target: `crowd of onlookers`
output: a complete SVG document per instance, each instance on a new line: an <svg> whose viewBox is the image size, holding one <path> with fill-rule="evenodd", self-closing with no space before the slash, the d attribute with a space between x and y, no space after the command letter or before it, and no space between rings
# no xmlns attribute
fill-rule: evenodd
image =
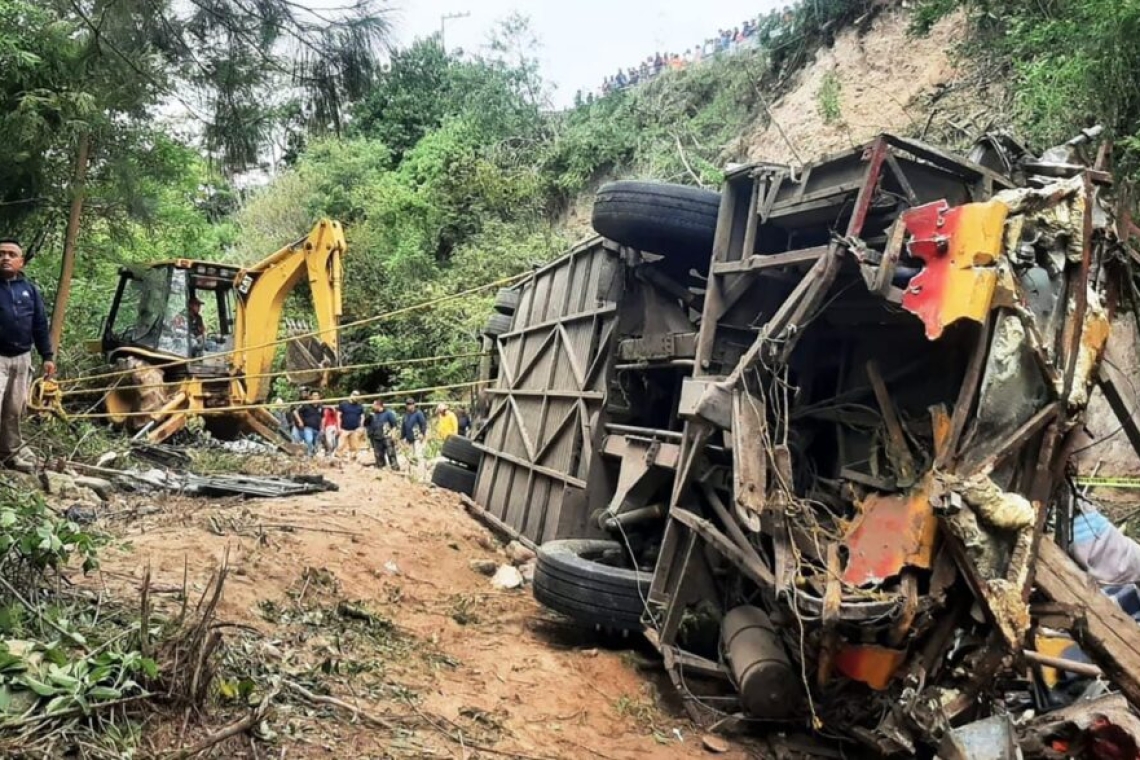
<svg viewBox="0 0 1140 760"><path fill-rule="evenodd" d="M303 445L308 456L324 455L331 458L343 453L349 461L359 461L361 453L371 448L377 467L399 470L401 458L408 465L422 465L425 461L425 443L432 438L441 441L452 435L468 435L472 420L463 406L454 411L445 403L438 404L430 420L414 399L406 399L402 415L398 415L379 397L366 407L358 391L336 404L323 402L319 391L310 391L307 403L288 407L281 398L276 399L274 405L279 426L297 445Z"/></svg>
<svg viewBox="0 0 1140 760"><path fill-rule="evenodd" d="M639 65L620 70L615 75L606 77L598 91L584 96L579 92L579 101L590 101L597 95L604 96L649 81L667 70L679 70L706 60L767 44L779 36L782 25L790 16L790 9L758 15L731 29L720 29L715 36L710 37L682 52L659 52L641 61Z"/></svg>

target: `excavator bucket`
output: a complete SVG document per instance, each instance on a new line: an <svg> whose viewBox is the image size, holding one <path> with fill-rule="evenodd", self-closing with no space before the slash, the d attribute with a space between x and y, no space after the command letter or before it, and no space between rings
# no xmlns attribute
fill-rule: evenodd
<svg viewBox="0 0 1140 760"><path fill-rule="evenodd" d="M306 386L321 386L326 385L339 364L336 352L318 337L310 334L314 331L310 324L301 320L287 320L286 325L289 341L286 345L286 371L289 382L295 385Z"/></svg>

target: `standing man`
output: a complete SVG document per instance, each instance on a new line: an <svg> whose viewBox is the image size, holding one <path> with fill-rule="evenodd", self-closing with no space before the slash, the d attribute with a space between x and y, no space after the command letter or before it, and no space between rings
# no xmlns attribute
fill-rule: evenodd
<svg viewBox="0 0 1140 760"><path fill-rule="evenodd" d="M458 434L459 430L459 424L455 413L451 411L446 403L440 403L437 407L437 417L436 430L438 437L441 442L445 440L449 437Z"/></svg>
<svg viewBox="0 0 1140 760"><path fill-rule="evenodd" d="M364 425L364 407L359 401L360 395L359 391L353 391L348 400L340 402L338 406L338 420L342 435L342 439L348 452L349 460L357 461L359 451L363 448L365 432Z"/></svg>
<svg viewBox="0 0 1140 760"><path fill-rule="evenodd" d="M388 465L395 471L399 470L393 437L394 432L399 423L394 412L386 409L384 401L376 398L372 406L372 412L368 419L367 430L374 452L376 467L381 469Z"/></svg>
<svg viewBox="0 0 1140 760"><path fill-rule="evenodd" d="M294 412L294 422L301 435L301 439L309 456L315 456L321 433L322 411L319 392L314 390L310 393L309 402L297 408Z"/></svg>
<svg viewBox="0 0 1140 760"><path fill-rule="evenodd" d="M472 424L471 419L466 407L459 407L457 411L458 429L458 435L465 437L469 437Z"/></svg>
<svg viewBox="0 0 1140 760"><path fill-rule="evenodd" d="M22 274L25 262L23 249L16 239L0 238L0 279L4 283L0 290L0 466L26 472L34 471L34 463L21 457L22 446L21 419L25 412L32 371L31 349L34 344L43 361L43 375L50 379L56 372L45 305L39 289Z"/></svg>
<svg viewBox="0 0 1140 760"><path fill-rule="evenodd" d="M421 471L424 458L423 443L428 431L427 421L423 412L418 410L415 400L408 398L405 403L405 411L401 425L401 439L405 451L405 455L409 462L409 471L411 471L413 463L421 465Z"/></svg>

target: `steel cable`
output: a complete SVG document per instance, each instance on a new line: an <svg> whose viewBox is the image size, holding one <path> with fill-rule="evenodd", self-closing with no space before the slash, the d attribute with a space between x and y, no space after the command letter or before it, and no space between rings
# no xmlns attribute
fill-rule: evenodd
<svg viewBox="0 0 1140 760"><path fill-rule="evenodd" d="M530 271L491 282L480 286L415 304L336 326L330 330L316 330L264 343L201 356L175 360L159 364L148 365L150 369L164 369L192 364L246 352L285 344L290 342L318 336L334 330L338 332L351 328L365 326L471 295L488 289L510 285L531 276ZM135 369L118 370L75 378L59 380L60 387L86 381L106 379L132 374Z"/></svg>

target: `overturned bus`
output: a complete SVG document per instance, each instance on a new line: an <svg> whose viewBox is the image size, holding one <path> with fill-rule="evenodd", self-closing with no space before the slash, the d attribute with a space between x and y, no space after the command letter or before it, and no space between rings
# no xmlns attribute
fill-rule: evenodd
<svg viewBox="0 0 1140 760"><path fill-rule="evenodd" d="M533 591L541 603L586 625L642 632L654 644L695 719L726 713L845 737L881 754L911 755L953 740L956 727L1022 706L1044 708L1026 659L1041 629L1035 571L1042 553L1066 547L1076 506L1067 471L1125 275L1126 239L1112 205L1112 175L1084 152L1097 135L1092 131L1038 158L1006 138L988 138L967 158L886 133L865 146L800 167L757 163L728 170L722 193L654 183L618 182L601 189L593 215L597 237L536 272L520 289L509 321L493 340L496 355L487 418L474 439L482 455L473 489L474 508L496 526L540 549Z"/></svg>

